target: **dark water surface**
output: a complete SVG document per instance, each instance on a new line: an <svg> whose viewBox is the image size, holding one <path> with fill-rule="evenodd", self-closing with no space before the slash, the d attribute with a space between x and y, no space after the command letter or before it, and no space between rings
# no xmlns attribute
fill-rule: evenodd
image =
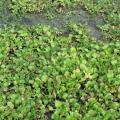
<svg viewBox="0 0 120 120"><path fill-rule="evenodd" d="M93 16L91 15L86 11L80 8L73 8L75 9L71 8L73 9L65 9L63 13L59 13L54 11L54 10L50 12L54 14L54 17L51 19L47 19L49 18L45 15L47 14L41 13L29 13L25 15L25 16L20 19L18 19L16 20L17 24L26 25L31 26L39 24L46 25L48 25L52 27L55 27L61 30L65 29L65 26L72 24L72 23L85 25L90 31L90 36L96 38L96 39L100 39L101 35L101 33L99 29L98 30L97 25L103 24L103 20L101 16ZM0 27L2 27L5 23L9 24L13 22L12 17L8 17L10 18L6 21L0 18ZM2 15L5 16L10 16L9 13L4 14L6 15Z"/></svg>

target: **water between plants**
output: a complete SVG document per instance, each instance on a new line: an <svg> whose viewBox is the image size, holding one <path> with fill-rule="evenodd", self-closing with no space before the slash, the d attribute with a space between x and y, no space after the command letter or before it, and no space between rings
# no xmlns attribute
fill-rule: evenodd
<svg viewBox="0 0 120 120"><path fill-rule="evenodd" d="M45 15L47 14L41 13L28 13L23 17L16 20L16 23L19 24L30 26L37 25L37 24L48 25L52 27L58 28L60 30L66 30L65 27L73 23L77 24L81 24L86 26L90 31L89 33L91 37L93 37L97 39L98 40L99 40L101 36L101 31L96 27L99 25L103 24L104 22L103 23L103 18L100 16L95 16L91 15L86 11L80 8L74 8L72 9L65 9L63 13L59 13L54 10L51 10L50 12L50 16L51 14L53 18L47 18L49 17ZM13 19L9 14L9 12L6 12L2 14L3 18L0 18L0 27L4 26L4 24L9 24L13 23ZM9 16L9 18L7 17L7 19L7 21L6 19L5 21L6 17L3 16L5 16Z"/></svg>

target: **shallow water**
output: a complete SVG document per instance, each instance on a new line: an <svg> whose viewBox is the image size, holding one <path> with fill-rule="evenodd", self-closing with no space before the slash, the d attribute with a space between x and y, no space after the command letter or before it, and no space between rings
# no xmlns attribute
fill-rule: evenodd
<svg viewBox="0 0 120 120"><path fill-rule="evenodd" d="M90 36L96 38L96 39L100 39L101 35L101 33L97 27L97 25L102 24L103 22L103 21L102 17L98 16L96 17L91 15L84 10L80 8L76 8L72 9L68 9L64 10L64 13L59 13L54 11L54 10L50 12L53 12L54 16L55 17L51 19L47 19L49 18L43 13L29 13L20 19L17 20L17 24L21 24L31 26L39 24L45 25L49 25L49 26L58 28L60 30L64 30L65 28L65 26L72 24L70 23L82 24L86 26L90 31ZM0 25L1 27L4 23L0 18ZM11 23L12 22L12 18L10 18L8 23Z"/></svg>

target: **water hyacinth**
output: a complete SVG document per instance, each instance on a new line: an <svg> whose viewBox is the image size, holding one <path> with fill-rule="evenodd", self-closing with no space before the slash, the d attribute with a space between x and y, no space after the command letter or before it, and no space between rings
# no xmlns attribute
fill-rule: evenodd
<svg viewBox="0 0 120 120"><path fill-rule="evenodd" d="M7 0L8 8L13 16L20 16L29 12L41 12L42 8L45 10L49 10L50 4L55 9L59 9L58 6L64 11L65 8L75 4L81 5L85 10L91 14L96 15L103 15L105 23L95 26L101 34L99 41L91 37L87 28L82 24L70 23L65 29L66 31L42 24L30 26L13 23L6 25L0 29L0 120L12 120L16 119L25 120L103 120L118 120L120 117L120 51L120 38L118 32L118 27L114 27L119 24L118 0L113 1L109 0L99 0L95 1L83 0L48 0L50 1L35 0L31 1L27 0L22 1L20 0L13 0L11 1ZM45 8L39 6L37 2L44 6ZM0 6L2 2L5 1L1 1Z"/></svg>

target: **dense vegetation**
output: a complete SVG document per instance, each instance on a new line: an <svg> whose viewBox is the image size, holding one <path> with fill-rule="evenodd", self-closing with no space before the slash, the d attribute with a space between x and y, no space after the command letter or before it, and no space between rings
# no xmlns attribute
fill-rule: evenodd
<svg viewBox="0 0 120 120"><path fill-rule="evenodd" d="M90 37L86 28L82 25L73 24L69 26L70 32L66 34L61 32L57 29L48 26L38 25L30 27L17 25L5 26L0 31L0 120L45 120L93 120L118 120L120 117L120 25L119 27L120 21L119 0L98 0L46 0L32 0L32 2L29 0L6 0L7 6L13 16L21 16L28 12L39 12L49 10L50 7L54 7L59 10L62 9L64 12L64 7L68 7L77 4L84 8L91 14L97 15L99 14L103 16L105 21L104 25L98 27L102 33L102 37L100 41L97 41ZM1 6L4 0L1 2Z"/></svg>

